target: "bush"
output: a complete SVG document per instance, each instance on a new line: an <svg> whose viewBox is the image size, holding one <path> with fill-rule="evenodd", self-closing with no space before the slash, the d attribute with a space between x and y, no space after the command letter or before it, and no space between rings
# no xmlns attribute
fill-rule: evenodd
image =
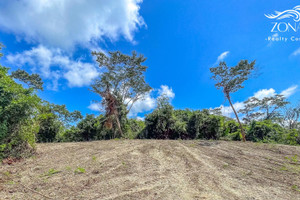
<svg viewBox="0 0 300 200"><path fill-rule="evenodd" d="M39 116L40 128L37 135L37 142L54 142L56 139L57 135L61 130L63 127L62 123L59 121L58 121L56 116L52 113L43 113Z"/></svg>
<svg viewBox="0 0 300 200"><path fill-rule="evenodd" d="M208 111L206 110L202 110L204 111L195 111L191 117L188 124L188 128L189 138L194 139L194 138L199 139L219 139L222 135L224 117L214 115L210 115Z"/></svg>
<svg viewBox="0 0 300 200"><path fill-rule="evenodd" d="M145 127L145 122L141 120L131 119L129 119L126 124L127 125L126 132L125 132L123 137L127 139L134 139L139 138L139 137L142 133Z"/></svg>
<svg viewBox="0 0 300 200"><path fill-rule="evenodd" d="M299 130L293 129L289 129L291 130L288 130L286 134L285 134L283 138L282 143L291 145L295 145L300 144L300 139L299 141L300 137Z"/></svg>
<svg viewBox="0 0 300 200"><path fill-rule="evenodd" d="M65 131L61 134L60 133L57 137L57 141L60 142L76 142L83 141L81 134L81 130L76 127L71 127L71 128Z"/></svg>
<svg viewBox="0 0 300 200"><path fill-rule="evenodd" d="M228 140L240 141L242 138L241 131L238 123L234 120L229 120L224 123L222 137L223 139Z"/></svg>
<svg viewBox="0 0 300 200"><path fill-rule="evenodd" d="M142 136L141 135L139 136L143 138L154 139L176 139L180 138L180 133L175 129L179 129L181 128L178 123L176 126L176 122L177 122L173 107L169 104L169 99L165 97L162 97L158 99L158 107L151 113L146 116L145 120L145 124L146 126Z"/></svg>
<svg viewBox="0 0 300 200"><path fill-rule="evenodd" d="M146 116L145 123L146 127L142 137L141 136L138 138L159 139L219 139L223 134L223 129L224 117L209 114L208 110L199 111L181 110L174 110L172 106L165 100L160 106L151 113Z"/></svg>
<svg viewBox="0 0 300 200"><path fill-rule="evenodd" d="M267 142L281 142L284 134L284 130L280 125L270 122L272 121L266 120L266 121L262 121L256 122L258 121L253 121L250 125L248 132L246 136L247 140L253 141L256 142L260 141Z"/></svg>

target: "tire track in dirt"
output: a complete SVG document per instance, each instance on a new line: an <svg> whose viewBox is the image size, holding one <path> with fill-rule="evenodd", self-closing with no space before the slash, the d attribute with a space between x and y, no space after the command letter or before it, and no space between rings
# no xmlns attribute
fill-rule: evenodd
<svg viewBox="0 0 300 200"><path fill-rule="evenodd" d="M236 183L232 183L231 181L227 179L226 174L222 173L219 168L214 165L211 161L213 158L207 155L205 155L203 151L194 152L192 147L189 148L183 144L179 142L178 145L181 146L185 153L191 157L191 160L193 160L197 161L203 165L199 171L198 172L200 175L200 180L199 184L203 184L205 186L205 190L204 195L201 196L204 198L212 198L212 194L214 194L213 199L222 199L226 198L231 199L239 199L238 196L233 188L235 188L238 186ZM219 194L220 195L215 195L215 194ZM226 182L226 184L222 183Z"/></svg>

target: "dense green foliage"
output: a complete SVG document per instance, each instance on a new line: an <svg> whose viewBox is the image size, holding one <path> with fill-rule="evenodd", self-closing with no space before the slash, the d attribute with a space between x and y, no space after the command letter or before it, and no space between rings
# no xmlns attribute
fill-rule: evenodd
<svg viewBox="0 0 300 200"><path fill-rule="evenodd" d="M35 144L35 135L39 129L37 118L38 112L37 108L40 102L39 97L35 94L35 90L32 88L25 89L22 85L16 83L8 74L8 68L0 66L0 158L6 157L10 156L15 157L25 156L29 154L34 150Z"/></svg>
<svg viewBox="0 0 300 200"><path fill-rule="evenodd" d="M224 138L233 134L237 134L238 130L238 125L234 120L228 121L226 117L215 115L210 114L209 110L198 111L200 110L192 111L187 109L185 110L174 110L174 109L166 98L161 98L158 102L158 107L151 113L146 116L145 121L145 127L144 131L140 134L139 138L158 139L217 139Z"/></svg>
<svg viewBox="0 0 300 200"><path fill-rule="evenodd" d="M80 121L76 126L74 126L60 134L57 138L57 141L64 142L70 142L74 141L78 142L81 141L104 140L113 139L121 136L116 137L115 133L113 129L108 129L104 126L105 118L102 114L97 117L95 115L91 115L87 114L85 118ZM137 138L137 135L143 130L145 122L133 119L129 119L125 121L127 122L122 122L123 127L124 126L123 130L125 130L123 138L133 139Z"/></svg>

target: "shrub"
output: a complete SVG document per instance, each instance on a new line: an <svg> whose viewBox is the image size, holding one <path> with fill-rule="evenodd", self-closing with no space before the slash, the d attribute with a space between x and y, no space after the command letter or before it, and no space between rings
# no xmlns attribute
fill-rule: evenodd
<svg viewBox="0 0 300 200"><path fill-rule="evenodd" d="M224 118L220 116L212 115L211 116L207 110L202 110L204 111L195 111L191 117L188 124L188 130L189 138L194 139L194 138L199 139L219 139L222 135L223 124Z"/></svg>
<svg viewBox="0 0 300 200"><path fill-rule="evenodd" d="M270 122L272 121L266 120L266 121L262 121L256 122L258 121L253 121L250 125L247 135L247 139L251 141L258 142L256 141L271 142L281 142L284 134L284 130L280 125Z"/></svg>
<svg viewBox="0 0 300 200"><path fill-rule="evenodd" d="M82 138L81 134L81 130L76 127L75 128L74 126L69 129L65 131L61 134L60 133L57 137L57 141L60 142L76 142L83 141Z"/></svg>
<svg viewBox="0 0 300 200"><path fill-rule="evenodd" d="M285 135L284 133L284 136L282 140L282 144L283 143L291 145L295 145L300 144L299 135L300 137L299 130L294 129L290 129L290 131L289 129Z"/></svg>
<svg viewBox="0 0 300 200"><path fill-rule="evenodd" d="M141 120L133 119L129 119L126 124L127 127L123 137L127 139L134 139L139 137L140 134L141 136L143 129L144 131L145 126L145 122Z"/></svg>
<svg viewBox="0 0 300 200"><path fill-rule="evenodd" d="M145 126L146 126L143 132L139 136L139 138L158 139L172 139L185 138L187 133L186 130L186 123L181 121L176 117L175 112L172 105L169 103L169 99L163 96L158 99L158 107L151 113L146 116L145 121Z"/></svg>
<svg viewBox="0 0 300 200"><path fill-rule="evenodd" d="M241 131L239 127L239 124L234 120L229 120L224 123L222 135L223 139L228 140L240 141L242 138Z"/></svg>
<svg viewBox="0 0 300 200"><path fill-rule="evenodd" d="M54 142L56 139L57 134L58 134L63 127L62 123L59 121L58 121L56 116L52 113L42 113L39 117L40 124L40 128L37 135L37 142Z"/></svg>

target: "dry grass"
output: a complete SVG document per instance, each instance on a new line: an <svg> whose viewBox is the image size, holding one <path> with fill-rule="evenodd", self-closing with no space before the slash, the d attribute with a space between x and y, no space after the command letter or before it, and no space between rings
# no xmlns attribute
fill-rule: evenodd
<svg viewBox="0 0 300 200"><path fill-rule="evenodd" d="M0 199L108 199L122 200L131 199L176 199L180 200L189 199L260 199L264 200L271 199L300 199L300 148L291 146L219 141L172 141L150 140L121 140L117 141L101 141L84 143L38 144L38 153L35 157L10 165L0 165Z"/></svg>

